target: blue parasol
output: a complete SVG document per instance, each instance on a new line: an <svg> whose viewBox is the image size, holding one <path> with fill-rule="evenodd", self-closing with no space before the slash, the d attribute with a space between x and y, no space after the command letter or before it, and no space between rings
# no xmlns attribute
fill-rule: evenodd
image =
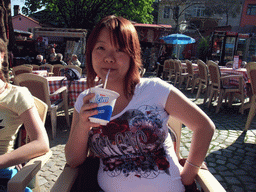
<svg viewBox="0 0 256 192"><path fill-rule="evenodd" d="M162 39L163 39L165 43L170 44L188 44L195 43L195 39L186 35L182 34L173 34L159 38Z"/></svg>
<svg viewBox="0 0 256 192"><path fill-rule="evenodd" d="M183 44L190 44L195 43L195 39L186 35L182 34L170 34L170 35L159 38L163 40L164 40L165 43L170 44L174 44L178 45ZM177 50L178 46L176 46L176 51L178 54L178 59L179 57L179 51Z"/></svg>

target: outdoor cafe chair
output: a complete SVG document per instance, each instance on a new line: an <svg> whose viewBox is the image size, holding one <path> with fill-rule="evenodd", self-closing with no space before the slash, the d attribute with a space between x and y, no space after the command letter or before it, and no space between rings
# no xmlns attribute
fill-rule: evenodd
<svg viewBox="0 0 256 192"><path fill-rule="evenodd" d="M64 66L61 64L54 64L53 67L53 76L60 76L59 74L59 70Z"/></svg>
<svg viewBox="0 0 256 192"><path fill-rule="evenodd" d="M166 80L169 74L170 64L170 60L168 59L164 61L163 72L163 80Z"/></svg>
<svg viewBox="0 0 256 192"><path fill-rule="evenodd" d="M210 75L211 85L210 89L210 93L208 107L209 108L213 98L214 94L218 95L218 101L216 109L216 113L218 113L221 107L223 100L226 96L228 96L229 106L231 106L233 98L233 96L235 93L240 95L241 104L241 108L243 108L244 104L244 93L243 80L243 76L241 75L233 75L221 76L221 73L218 64L208 59L207 63ZM238 86L234 85L226 85L224 84L224 80L228 80L228 82L230 78L235 78L239 80L239 84Z"/></svg>
<svg viewBox="0 0 256 192"><path fill-rule="evenodd" d="M171 59L169 61L170 68L169 69L168 81L170 81L174 78L175 80L175 67L174 69L175 66L174 61L175 60Z"/></svg>
<svg viewBox="0 0 256 192"><path fill-rule="evenodd" d="M48 74L48 76L52 76L53 74L53 67L54 69L53 65L49 64L44 64L39 66L39 70L47 70Z"/></svg>
<svg viewBox="0 0 256 192"><path fill-rule="evenodd" d="M197 60L198 70L198 79L194 81L194 84L192 89L191 91L192 93L195 87L197 82L199 81L198 90L197 89L196 99L198 99L202 91L204 91L204 103L206 103L209 93L210 90L209 85L210 84L209 79L208 67L207 66L202 60Z"/></svg>
<svg viewBox="0 0 256 192"><path fill-rule="evenodd" d="M50 158L52 154L52 151L50 151L45 154L38 157L32 159L27 162L15 176L8 181L7 186L7 191L10 192L24 191L27 186L28 186L34 191L40 191L40 186L38 185L37 178L37 174L39 171ZM46 103L35 97L34 96L34 101L40 117L43 122L44 124L45 122L48 107ZM21 146L21 135L20 133L18 139L17 137L18 147Z"/></svg>
<svg viewBox="0 0 256 192"><path fill-rule="evenodd" d="M247 71L250 81L252 92L252 97L251 97L249 105L250 105L250 110L247 119L245 127L245 130L248 130L250 127L252 121L255 115L256 109L256 62L249 62L246 66Z"/></svg>
<svg viewBox="0 0 256 192"><path fill-rule="evenodd" d="M17 66L13 67L13 72L14 76L16 76L23 73L32 73L32 67L27 66L23 65L19 65L21 66Z"/></svg>
<svg viewBox="0 0 256 192"><path fill-rule="evenodd" d="M188 74L187 72L183 72L181 64L181 61L179 60L175 60L174 62L175 66L174 64L175 72L175 78L174 85L175 87L178 82L179 84L178 88L180 88L181 84L183 83L185 78L187 78Z"/></svg>
<svg viewBox="0 0 256 192"><path fill-rule="evenodd" d="M139 69L140 73L140 76L143 77L146 72L146 68L143 68L143 67Z"/></svg>
<svg viewBox="0 0 256 192"><path fill-rule="evenodd" d="M61 191L62 192L69 192L74 184L76 179L78 176L79 169L78 167L74 168L72 168L67 164L66 164L62 172L55 183L51 189L51 192ZM196 182L200 187L202 191L207 192L224 192L225 190L215 177L211 174L209 170L201 168L199 171L198 175L196 177ZM182 160L182 157L180 155L180 145L181 139L182 123L178 120L172 117L170 117L168 121L168 123L174 144L175 151L177 156L179 160ZM89 177L92 178L92 175L97 175L98 168L97 170L88 170L88 173L84 173L91 176ZM94 166L87 165L85 166L90 168L89 169ZM91 185L92 185L92 181L87 182ZM92 173L91 171L96 172L96 173ZM91 157L86 157L89 158L93 158ZM95 180L97 179L96 177Z"/></svg>
<svg viewBox="0 0 256 192"><path fill-rule="evenodd" d="M24 64L21 66L27 66L33 68L31 64Z"/></svg>
<svg viewBox="0 0 256 192"><path fill-rule="evenodd" d="M28 88L32 95L40 99L45 102L48 106L48 112L50 113L51 119L52 132L52 136L53 140L56 136L57 118L57 110L62 107L64 107L64 109L66 120L68 127L70 127L68 108L67 86L64 86L58 89L53 93L50 93L49 89L49 85L47 79L43 77L33 74L22 74L13 79L15 84L20 86L24 86ZM62 96L56 101L51 101L51 96L56 96L54 95L58 95Z"/></svg>
<svg viewBox="0 0 256 192"><path fill-rule="evenodd" d="M185 61L186 63L186 68L187 66L186 70L188 74L186 86L186 91L191 84L192 86L192 90L195 85L196 78L197 74L194 73L194 71L193 66L191 61L187 60Z"/></svg>
<svg viewBox="0 0 256 192"><path fill-rule="evenodd" d="M233 61L229 61L224 65L228 68L233 68Z"/></svg>
<svg viewBox="0 0 256 192"><path fill-rule="evenodd" d="M32 70L39 70L39 65L33 64L31 64L32 68Z"/></svg>

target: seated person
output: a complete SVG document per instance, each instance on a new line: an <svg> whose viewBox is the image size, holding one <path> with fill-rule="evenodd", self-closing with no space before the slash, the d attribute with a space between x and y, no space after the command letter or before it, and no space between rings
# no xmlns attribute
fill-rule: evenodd
<svg viewBox="0 0 256 192"><path fill-rule="evenodd" d="M251 60L252 62L256 62L256 55L253 55Z"/></svg>
<svg viewBox="0 0 256 192"><path fill-rule="evenodd" d="M43 59L42 64L48 64L47 60L45 59Z"/></svg>
<svg viewBox="0 0 256 192"><path fill-rule="evenodd" d="M73 54L71 59L72 65L75 65L80 67L81 65L81 63L78 59L77 55L75 54Z"/></svg>
<svg viewBox="0 0 256 192"><path fill-rule="evenodd" d="M37 55L36 58L35 64L40 66L41 65L45 64L43 62L43 59L44 61L43 55Z"/></svg>
<svg viewBox="0 0 256 192"><path fill-rule="evenodd" d="M6 190L6 182L18 172L15 166L24 163L32 158L42 155L49 151L49 142L47 134L43 123L34 104L34 100L31 94L26 87L21 87L17 86L7 83L2 70L2 65L4 57L7 52L6 46L2 39L0 39L0 180L3 185L0 185L0 189ZM30 142L14 150L14 143L18 132L23 123L29 138Z"/></svg>
<svg viewBox="0 0 256 192"><path fill-rule="evenodd" d="M63 55L60 53L58 53L56 57L56 61L54 61L50 64L54 64L52 65L56 64L60 64L66 66L64 65L68 65L63 61Z"/></svg>
<svg viewBox="0 0 256 192"><path fill-rule="evenodd" d="M51 48L50 50L49 59L48 57L49 63L50 64L52 64L52 62L56 61L56 57L57 55L55 51L55 48Z"/></svg>
<svg viewBox="0 0 256 192"><path fill-rule="evenodd" d="M81 166L86 160L88 150L92 151L100 160L97 178L98 184L103 191L139 192L144 191L153 192L157 191L174 192L184 192L186 187L194 184L194 180L205 157L215 128L214 124L206 114L180 91L172 85L158 78L141 78L138 70L142 67L140 43L136 29L129 20L112 15L104 18L98 23L88 38L86 54L87 74L87 89L80 94L75 104L70 134L65 149L67 164L73 167ZM180 120L186 126L193 131L191 145L187 160L183 168L179 163L171 137L168 131L168 120L170 116ZM98 114L102 116L102 110L95 109L99 104L88 101L96 95L90 92L91 87L102 87L108 74L106 88L119 93L109 124L103 125L90 121L90 117ZM105 102L108 97L103 96L97 100ZM96 79L100 79L103 84L97 85Z"/></svg>
<svg viewBox="0 0 256 192"><path fill-rule="evenodd" d="M159 65L159 69L157 75L157 77L161 77L163 72L164 62L166 59L165 55L161 55L158 59L157 61L157 65Z"/></svg>

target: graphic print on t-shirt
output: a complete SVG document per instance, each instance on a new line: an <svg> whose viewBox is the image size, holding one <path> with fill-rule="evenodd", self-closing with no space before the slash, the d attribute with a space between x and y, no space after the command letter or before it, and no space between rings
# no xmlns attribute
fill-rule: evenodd
<svg viewBox="0 0 256 192"><path fill-rule="evenodd" d="M3 126L1 126L1 124L3 120L4 119L0 119L0 129L6 128Z"/></svg>
<svg viewBox="0 0 256 192"><path fill-rule="evenodd" d="M168 173L169 163L167 160L163 147L163 143L166 137L166 133L162 128L162 122L157 107L145 105L135 109L126 111L122 116L97 129L93 129L90 133L90 138L89 142L92 150L95 154L103 159L104 169L108 174L110 176L115 177L121 174L129 176L131 172L134 172L137 177L149 178L149 179L157 177L161 173Z"/></svg>

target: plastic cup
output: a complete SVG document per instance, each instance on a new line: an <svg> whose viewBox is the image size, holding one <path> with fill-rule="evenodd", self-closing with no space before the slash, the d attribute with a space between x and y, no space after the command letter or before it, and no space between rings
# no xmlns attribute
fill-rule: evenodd
<svg viewBox="0 0 256 192"><path fill-rule="evenodd" d="M117 92L110 90L102 88L97 88L93 87L95 88L90 88L90 93L95 93L95 95L90 101L90 102L99 104L98 105L98 107L96 109L98 110L98 114L90 117L89 118L91 122L99 123L102 125L107 125L107 124L110 120L115 104L116 100L119 96L119 95Z"/></svg>

